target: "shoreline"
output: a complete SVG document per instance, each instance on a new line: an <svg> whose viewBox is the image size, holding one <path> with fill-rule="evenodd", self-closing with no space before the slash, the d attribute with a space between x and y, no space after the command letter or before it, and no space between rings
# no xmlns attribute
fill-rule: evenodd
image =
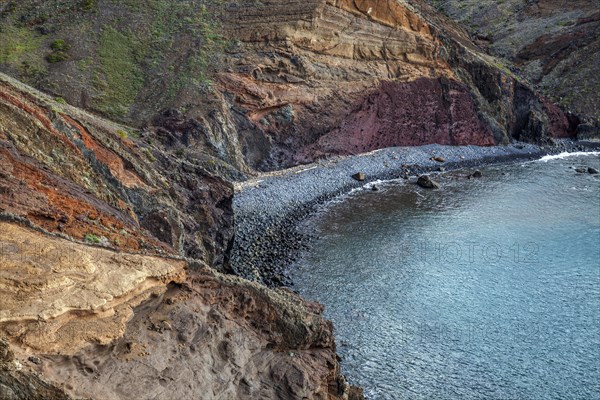
<svg viewBox="0 0 600 400"><path fill-rule="evenodd" d="M300 251L307 249L310 236L297 230L297 225L327 201L378 180L389 180L437 172L443 172L538 159L544 156L565 152L594 150L600 146L597 142L576 142L565 140L551 146L541 146L524 143L490 147L468 146L426 145L414 147L392 147L358 155L331 158L314 163L261 175L247 181L236 184L233 201L235 234L228 262L228 271L244 278L264 283L268 286L293 286L285 270L297 257ZM351 176L360 172L365 174L365 181L357 181ZM431 157L443 157L445 162L434 161Z"/></svg>

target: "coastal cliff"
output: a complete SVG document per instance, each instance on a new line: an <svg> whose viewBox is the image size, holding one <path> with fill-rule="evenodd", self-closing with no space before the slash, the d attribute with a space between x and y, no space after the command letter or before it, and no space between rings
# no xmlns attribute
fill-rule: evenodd
<svg viewBox="0 0 600 400"><path fill-rule="evenodd" d="M3 362L0 366L0 388L3 399L88 398L130 398L140 393L150 393L157 398L188 398L195 393L208 393L207 398L305 398L340 399L360 393L345 382L337 362L331 324L321 316L323 307L304 301L289 291L270 289L238 278L223 276L207 265L220 269L232 235L231 185L190 159L175 158L155 146L148 146L139 138L123 137L122 127L51 99L6 77L2 77L0 103L0 263L0 295L3 301L0 316Z"/></svg>
<svg viewBox="0 0 600 400"><path fill-rule="evenodd" d="M473 144L506 144L512 140L547 141L554 137L573 136L578 125L506 66L503 60L484 53L471 39L466 30L423 1L341 1L327 0L295 1L184 1L176 7L159 0L117 3L109 0L94 1L57 12L57 0L41 3L31 0L23 2L9 1L2 5L1 18L8 39L0 60L0 69L69 102L138 128L149 127L169 121L167 128L195 138L191 144L208 157L213 157L242 171L279 169L333 154L352 154L389 146L437 143L456 145ZM170 146L181 149L189 144L168 139Z"/></svg>
<svg viewBox="0 0 600 400"><path fill-rule="evenodd" d="M494 146L518 140L544 144L575 135L578 124L493 56L484 53L463 29L424 2L319 0L297 1L116 1L109 0L61 1L13 0L0 3L0 206L0 337L0 388L3 399L126 398L147 394L159 398L190 398L206 392L206 398L276 398L361 399L361 391L348 385L340 370L331 324L322 317L322 306L305 301L286 289L272 289L231 275L254 265L235 265L234 187L259 174L339 155L350 155L389 147L430 144ZM285 266L275 265L267 268L279 271Z"/></svg>
<svg viewBox="0 0 600 400"><path fill-rule="evenodd" d="M474 41L483 49L517 67L519 72L541 91L557 102L565 109L571 112L585 123L583 129L597 128L600 109L599 81L597 77L600 72L600 11L596 0L583 0L564 2L555 0L537 1L513 0L501 2L493 1L450 1L429 1L452 19L461 23L466 27Z"/></svg>

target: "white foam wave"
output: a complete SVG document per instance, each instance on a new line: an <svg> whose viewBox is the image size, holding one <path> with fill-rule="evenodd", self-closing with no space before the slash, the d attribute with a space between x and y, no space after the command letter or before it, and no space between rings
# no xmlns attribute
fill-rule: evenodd
<svg viewBox="0 0 600 400"><path fill-rule="evenodd" d="M551 161L549 160L563 159L568 157L583 156L595 156L600 155L600 152L596 151L591 151L593 152L563 152L559 154L553 155L547 155L539 159L539 161L546 162Z"/></svg>

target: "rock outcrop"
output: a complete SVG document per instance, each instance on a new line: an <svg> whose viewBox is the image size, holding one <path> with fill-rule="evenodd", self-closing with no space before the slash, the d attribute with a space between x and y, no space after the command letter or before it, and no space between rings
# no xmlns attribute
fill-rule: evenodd
<svg viewBox="0 0 600 400"><path fill-rule="evenodd" d="M223 276L201 263L125 253L76 243L2 221L0 225L0 295L3 302L0 314L0 335L8 338L12 345L12 350L6 341L0 341L0 393L3 399L57 399L78 398L125 399L151 396L156 399L189 398L234 398L238 399L283 398L346 399L349 393L359 393L347 384L341 374L336 356L332 325L321 316L321 305L306 302L287 290L275 290L234 277Z"/></svg>
<svg viewBox="0 0 600 400"><path fill-rule="evenodd" d="M340 374L335 352L331 324L320 316L320 306L304 302L290 292L270 290L237 278L226 277L202 267L190 274L190 279L182 286L172 285L167 293L137 308L123 337L107 346L92 346L71 356L44 356L39 368L46 375L76 389L77 395L108 399L122 399L135 397L147 392L157 399L190 398L197 396L208 399L225 398L237 399L288 398L341 399L349 389Z"/></svg>
<svg viewBox="0 0 600 400"><path fill-rule="evenodd" d="M71 398L62 390L45 380L37 374L23 369L23 365L16 359L14 353L11 349L9 343L5 340L0 338L0 397L5 400L20 400L24 399L31 400L70 400Z"/></svg>
<svg viewBox="0 0 600 400"><path fill-rule="evenodd" d="M166 398L270 398L361 399L360 390L348 386L339 368L331 323L323 318L321 306L307 302L287 290L275 290L216 272L212 267L220 268L232 239L231 185L218 176L239 177L241 172L193 149L178 150L198 139L186 118L172 112L158 116L156 125L145 130L140 137L125 135L125 128L55 101L2 75L0 87L0 398L14 400L89 398L93 399Z"/></svg>
<svg viewBox="0 0 600 400"><path fill-rule="evenodd" d="M421 175L418 179L416 183L421 187L423 188L430 189L437 189L440 187L438 183L436 181L432 180L430 176L426 175Z"/></svg>
<svg viewBox="0 0 600 400"><path fill-rule="evenodd" d="M483 48L493 54L503 58L507 64L514 63L520 70L522 74L546 94L558 102L566 109L578 115L581 121L596 124L600 114L600 82L597 78L600 74L600 11L596 0L580 0L567 2L556 0L534 1L518 0L502 1L446 1L430 1L451 17L465 24L469 29L472 38Z"/></svg>
<svg viewBox="0 0 600 400"><path fill-rule="evenodd" d="M0 2L0 71L0 110L0 336L0 397L13 399L124 398L303 398L335 400L361 398L360 390L350 387L341 375L330 323L322 317L322 308L283 289L275 290L218 272L245 270L230 258L233 242L232 184L258 172L309 162L321 157L359 153L390 146L434 143L491 145L508 143L515 139L544 143L575 134L580 120L561 111L497 59L482 52L462 27L446 18L422 0L261 0L111 1L11 0ZM519 61L542 64L545 77L565 66L553 65L534 46L519 52ZM587 43L596 17L587 15L575 25L585 31L575 43ZM52 95L44 94L9 77L14 76ZM553 38L538 41L546 49Z"/></svg>
<svg viewBox="0 0 600 400"><path fill-rule="evenodd" d="M491 145L517 139L541 142L575 133L564 114L494 59L482 53L462 28L446 20L421 1L297 1L229 2L224 14L224 24L227 34L236 44L226 53L225 62L229 69L218 75L221 86L234 107L247 118L242 142L247 161L256 168L268 169L311 161L326 154L352 154L390 146L434 143Z"/></svg>
<svg viewBox="0 0 600 400"><path fill-rule="evenodd" d="M72 104L85 107L139 127L160 126L168 131L176 131L183 142L178 142L161 130L158 135L177 150L194 148L198 154L241 171L271 170L309 161L330 154L352 154L392 145L437 143L493 145L517 139L542 142L575 134L576 124L495 58L484 54L464 30L421 0L404 1L294 0L181 2L176 8L150 1L149 8L106 1L93 2L91 11L75 7L71 13L80 17L67 21L48 10L32 0L21 2L10 1L1 12L12 41L24 47L23 38L30 39L31 53L28 58L11 47L0 61L0 68L67 99ZM152 12L156 8L169 17L158 21ZM59 61L49 55L64 52L68 59ZM106 48L118 48L118 60ZM38 66L39 74L32 75L33 64ZM123 87L118 91L111 89L111 83ZM122 78L127 70L131 79ZM134 26L123 21L136 20ZM170 110L158 118L161 110Z"/></svg>
<svg viewBox="0 0 600 400"><path fill-rule="evenodd" d="M178 153L180 147L163 145L159 134L148 131L138 138L132 130L59 103L4 76L0 76L0 211L5 218L21 219L36 227L83 241L96 242L129 251L139 251L201 258L217 268L222 264L224 251L229 244L232 224L231 199L234 190L221 176L228 178L232 167L219 168L220 164L192 149ZM178 140L175 131L172 140Z"/></svg>
<svg viewBox="0 0 600 400"><path fill-rule="evenodd" d="M3 307L0 313L0 335L19 338L19 342L33 350L46 353L71 354L90 343L106 344L122 336L126 322L132 317L131 308L164 291L169 282L181 282L185 280L184 261L171 260L139 255L118 254L111 250L72 243L66 239L46 237L38 232L5 222L0 222L0 244L2 268L0 272L0 295Z"/></svg>

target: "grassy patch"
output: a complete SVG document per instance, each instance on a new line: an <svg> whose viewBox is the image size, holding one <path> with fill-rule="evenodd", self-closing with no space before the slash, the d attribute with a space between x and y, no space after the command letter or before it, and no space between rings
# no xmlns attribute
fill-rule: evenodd
<svg viewBox="0 0 600 400"><path fill-rule="evenodd" d="M65 52L69 50L71 46L62 39L56 39L51 43L50 48L54 51L60 51Z"/></svg>
<svg viewBox="0 0 600 400"><path fill-rule="evenodd" d="M24 27L17 27L9 25L5 25L0 28L0 35L3 39L0 39L0 63L8 63L19 64L29 53L37 51L40 48L43 38L33 32L29 29Z"/></svg>
<svg viewBox="0 0 600 400"><path fill-rule="evenodd" d="M221 33L220 23L215 13L222 0L209 0L197 1L185 0L175 3L163 0L146 0L145 2L133 1L127 1L128 5L137 12L148 13L148 18L152 21L150 27L150 35L147 39L147 56L144 62L148 69L159 71L164 76L168 76L167 83L166 99L173 99L180 90L189 85L202 86L210 86L212 73L218 68L220 57L227 44ZM169 58L173 56L172 50L176 47L176 41L184 41L188 43L187 50L187 55L180 64L174 65Z"/></svg>
<svg viewBox="0 0 600 400"><path fill-rule="evenodd" d="M97 235L90 233L89 233L85 235L84 240L87 243L99 244L101 242L100 237L97 236Z"/></svg>
<svg viewBox="0 0 600 400"><path fill-rule="evenodd" d="M0 0L7 3L0 13L0 64L8 64L6 70L18 71L21 79L39 88L64 96L68 91L85 89L87 106L113 119L129 123L137 123L138 116L134 116L131 111L134 104L147 111L151 106L157 110L170 106L184 88L200 95L209 91L213 73L219 69L221 56L227 45L222 35L218 15L221 11L222 0L70 0ZM151 83L155 87L161 87L160 92L144 85ZM69 73L70 82L65 82L63 73Z"/></svg>
<svg viewBox="0 0 600 400"><path fill-rule="evenodd" d="M85 12L88 12L95 11L97 7L96 0L80 0L79 5L79 9Z"/></svg>
<svg viewBox="0 0 600 400"><path fill-rule="evenodd" d="M144 154L149 161L153 162L157 161L156 159L149 148L144 148L143 151Z"/></svg>
<svg viewBox="0 0 600 400"><path fill-rule="evenodd" d="M46 60L50 63L56 63L65 61L69 60L69 55L65 52L60 51L56 51L51 53L46 57Z"/></svg>
<svg viewBox="0 0 600 400"><path fill-rule="evenodd" d="M46 78L47 74L47 70L41 65L32 63L28 61L23 61L19 67L19 71L21 79L29 83L34 85L38 85L43 82Z"/></svg>
<svg viewBox="0 0 600 400"><path fill-rule="evenodd" d="M118 136L122 138L122 139L126 139L130 136L129 135L126 131L122 130L117 130L116 132Z"/></svg>
<svg viewBox="0 0 600 400"><path fill-rule="evenodd" d="M139 43L131 33L120 32L111 27L105 27L101 35L98 53L100 61L100 74L96 75L96 86L103 92L98 105L99 109L112 116L124 117L128 114L131 106L135 101L144 83L143 75L136 58L136 48Z"/></svg>

